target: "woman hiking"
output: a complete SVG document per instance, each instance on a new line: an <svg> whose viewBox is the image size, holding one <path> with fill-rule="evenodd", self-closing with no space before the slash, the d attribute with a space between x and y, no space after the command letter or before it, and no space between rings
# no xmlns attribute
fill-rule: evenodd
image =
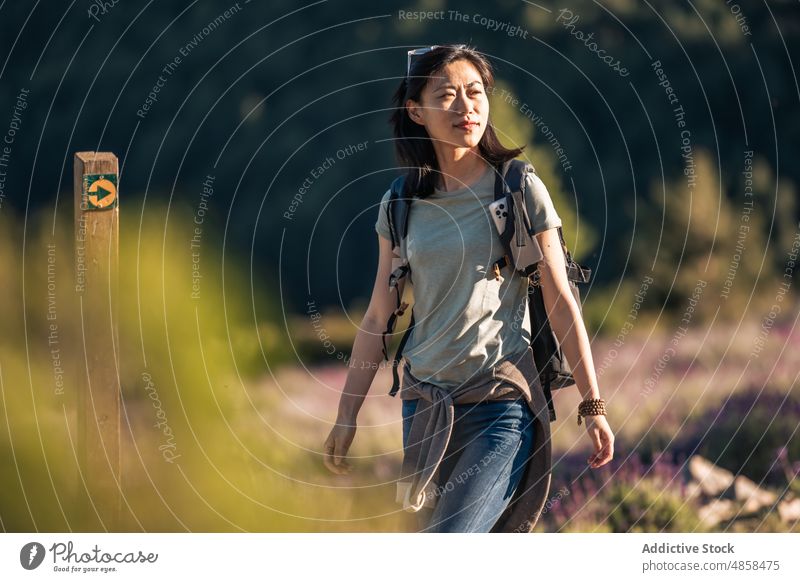
<svg viewBox="0 0 800 582"><path fill-rule="evenodd" d="M547 404L533 359L526 277L491 264L504 250L490 211L499 170L524 150L503 148L489 119L489 97L494 81L491 65L483 55L465 45L438 45L409 52L406 75L395 94L392 118L397 158L405 174L406 196L413 196L403 254L414 284L413 329L404 348L401 387L404 460L395 500L418 517L419 532L532 532L545 502L550 483L550 431ZM533 234L543 256L537 271L549 322L571 367L575 383L583 397L577 420L583 418L594 449L586 461L594 469L612 460L614 437L605 417L605 401L601 400L588 337L577 301L570 290L559 232L561 222L544 185L533 171L526 173L524 193ZM357 415L385 353L381 340L390 318L400 305L405 279L401 278L394 288L386 286L400 258L387 211L391 188L382 198L375 227L378 234L379 260L372 296L353 346L351 362L334 426L324 444L324 463L333 473L344 474L351 469L345 457L356 433Z"/></svg>

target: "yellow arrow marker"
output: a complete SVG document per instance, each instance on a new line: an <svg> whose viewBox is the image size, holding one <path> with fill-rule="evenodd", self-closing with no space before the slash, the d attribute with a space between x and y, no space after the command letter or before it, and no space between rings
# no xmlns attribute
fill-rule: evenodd
<svg viewBox="0 0 800 582"><path fill-rule="evenodd" d="M114 204L116 200L117 194L116 185L108 179L102 178L91 183L88 188L87 195L87 199L90 208L105 208Z"/></svg>

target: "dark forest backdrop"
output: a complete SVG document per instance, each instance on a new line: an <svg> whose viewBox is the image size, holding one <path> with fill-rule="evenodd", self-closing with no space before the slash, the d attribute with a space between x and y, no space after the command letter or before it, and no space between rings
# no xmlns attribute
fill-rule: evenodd
<svg viewBox="0 0 800 582"><path fill-rule="evenodd" d="M31 91L11 157L2 212L69 210L71 152L82 150L114 151L123 164L122 197L127 221L154 199L171 203L171 213L195 215L206 175L216 177L204 228L204 243L251 262L254 277L276 291L279 265L287 309L302 312L310 291L318 305L348 307L369 293L377 251L373 227L378 199L396 173L388 118L391 95L404 71L406 49L426 44L468 41L495 61L498 84L520 101L517 109L494 96L493 118L507 141L529 142L529 157L542 172L571 228L567 235L602 287L641 277L653 266L665 278L681 259L691 287L697 275L692 259L719 253L717 280L727 267L732 252L721 243L735 235L722 224L728 212L737 220L743 203L745 152L751 149L758 230L750 233L746 247L763 255L766 240L785 245L796 228L800 118L798 114L797 46L800 12L797 2L637 1L531 3L515 0L488 3L460 2L179 2L118 3L103 13L92 3L41 3L32 12L28 3L6 2L0 20L0 50L4 55L0 109L9 119L19 90ZM364 150L336 161L304 194L290 221L283 216L309 173L342 148L366 141ZM630 72L625 78L604 63L579 33L587 35ZM690 158L682 158L682 137L673 108L683 106ZM439 19L421 20L401 16L415 10L441 11ZM780 270L781 253L769 253L766 271ZM568 167L555 160L552 139L562 146ZM697 185L691 190L682 171L693 165ZM160 77L164 80L148 110L141 111ZM668 280L661 279L662 298L670 308ZM662 79L666 78L678 101L670 104Z"/></svg>

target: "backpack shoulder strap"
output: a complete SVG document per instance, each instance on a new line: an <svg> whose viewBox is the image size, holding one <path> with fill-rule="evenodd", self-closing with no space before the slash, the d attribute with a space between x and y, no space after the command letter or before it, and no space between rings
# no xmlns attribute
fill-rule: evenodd
<svg viewBox="0 0 800 582"><path fill-rule="evenodd" d="M526 186L525 179L525 174L529 172L535 173L535 168L531 163L523 160L516 159L512 159L505 162L498 170L495 183L495 201L508 194L518 191L524 191Z"/></svg>
<svg viewBox="0 0 800 582"><path fill-rule="evenodd" d="M529 234L532 234L532 224L530 220L530 215L525 194L527 187L527 175L536 173L534 166L528 161L516 159L511 159L504 163L496 178L495 191L495 201L505 196L510 196L518 202L523 202L522 220ZM510 226L514 227L513 222Z"/></svg>
<svg viewBox="0 0 800 582"><path fill-rule="evenodd" d="M526 186L525 181L526 174L529 172L535 173L535 169L531 163L524 160L516 159L507 161L504 176L505 180L509 187L510 191L524 191Z"/></svg>
<svg viewBox="0 0 800 582"><path fill-rule="evenodd" d="M514 257L519 253L519 249L531 243L525 235L532 236L532 227L525 194L528 173L535 172L533 165L523 160L511 159L498 166L496 175L494 196L495 202L504 198L508 202L506 206L507 218L504 230L499 235L505 251L504 256L495 261L493 267L496 278L500 279L500 270L510 264L512 270L526 276L530 275L537 267L535 263L518 269L513 264Z"/></svg>
<svg viewBox="0 0 800 582"><path fill-rule="evenodd" d="M392 245L393 249L405 246L401 244L405 239L407 234L409 210L412 201L412 197L405 195L405 176L401 174L391 183L391 193L387 204L388 222L392 239Z"/></svg>
<svg viewBox="0 0 800 582"><path fill-rule="evenodd" d="M399 256L392 259L392 271L389 278L389 290L396 294L396 308L388 319L385 330L382 334L382 351L385 360L389 361L389 355L386 337L393 332L398 318L402 316L409 305L401 300L399 285L400 280L407 276L411 279L410 268L406 255L406 239L408 231L408 220L413 197L405 192L405 175L400 175L391 183L391 191L387 206L387 215L392 242L393 251ZM394 397L399 389L400 380L397 368L402 356L403 350L414 327L414 314L412 309L410 322L403 336L392 360L392 367L393 383L389 394Z"/></svg>

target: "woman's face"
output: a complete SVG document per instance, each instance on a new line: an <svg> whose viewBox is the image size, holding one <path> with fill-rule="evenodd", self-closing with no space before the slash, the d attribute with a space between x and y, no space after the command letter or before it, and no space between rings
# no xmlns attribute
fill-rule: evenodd
<svg viewBox="0 0 800 582"><path fill-rule="evenodd" d="M489 105L485 87L478 71L470 61L462 59L450 63L429 78L421 93L420 102L408 100L406 105L410 118L417 123L424 126L437 149L442 146L460 148L471 148L477 146L485 130L488 119Z"/></svg>

